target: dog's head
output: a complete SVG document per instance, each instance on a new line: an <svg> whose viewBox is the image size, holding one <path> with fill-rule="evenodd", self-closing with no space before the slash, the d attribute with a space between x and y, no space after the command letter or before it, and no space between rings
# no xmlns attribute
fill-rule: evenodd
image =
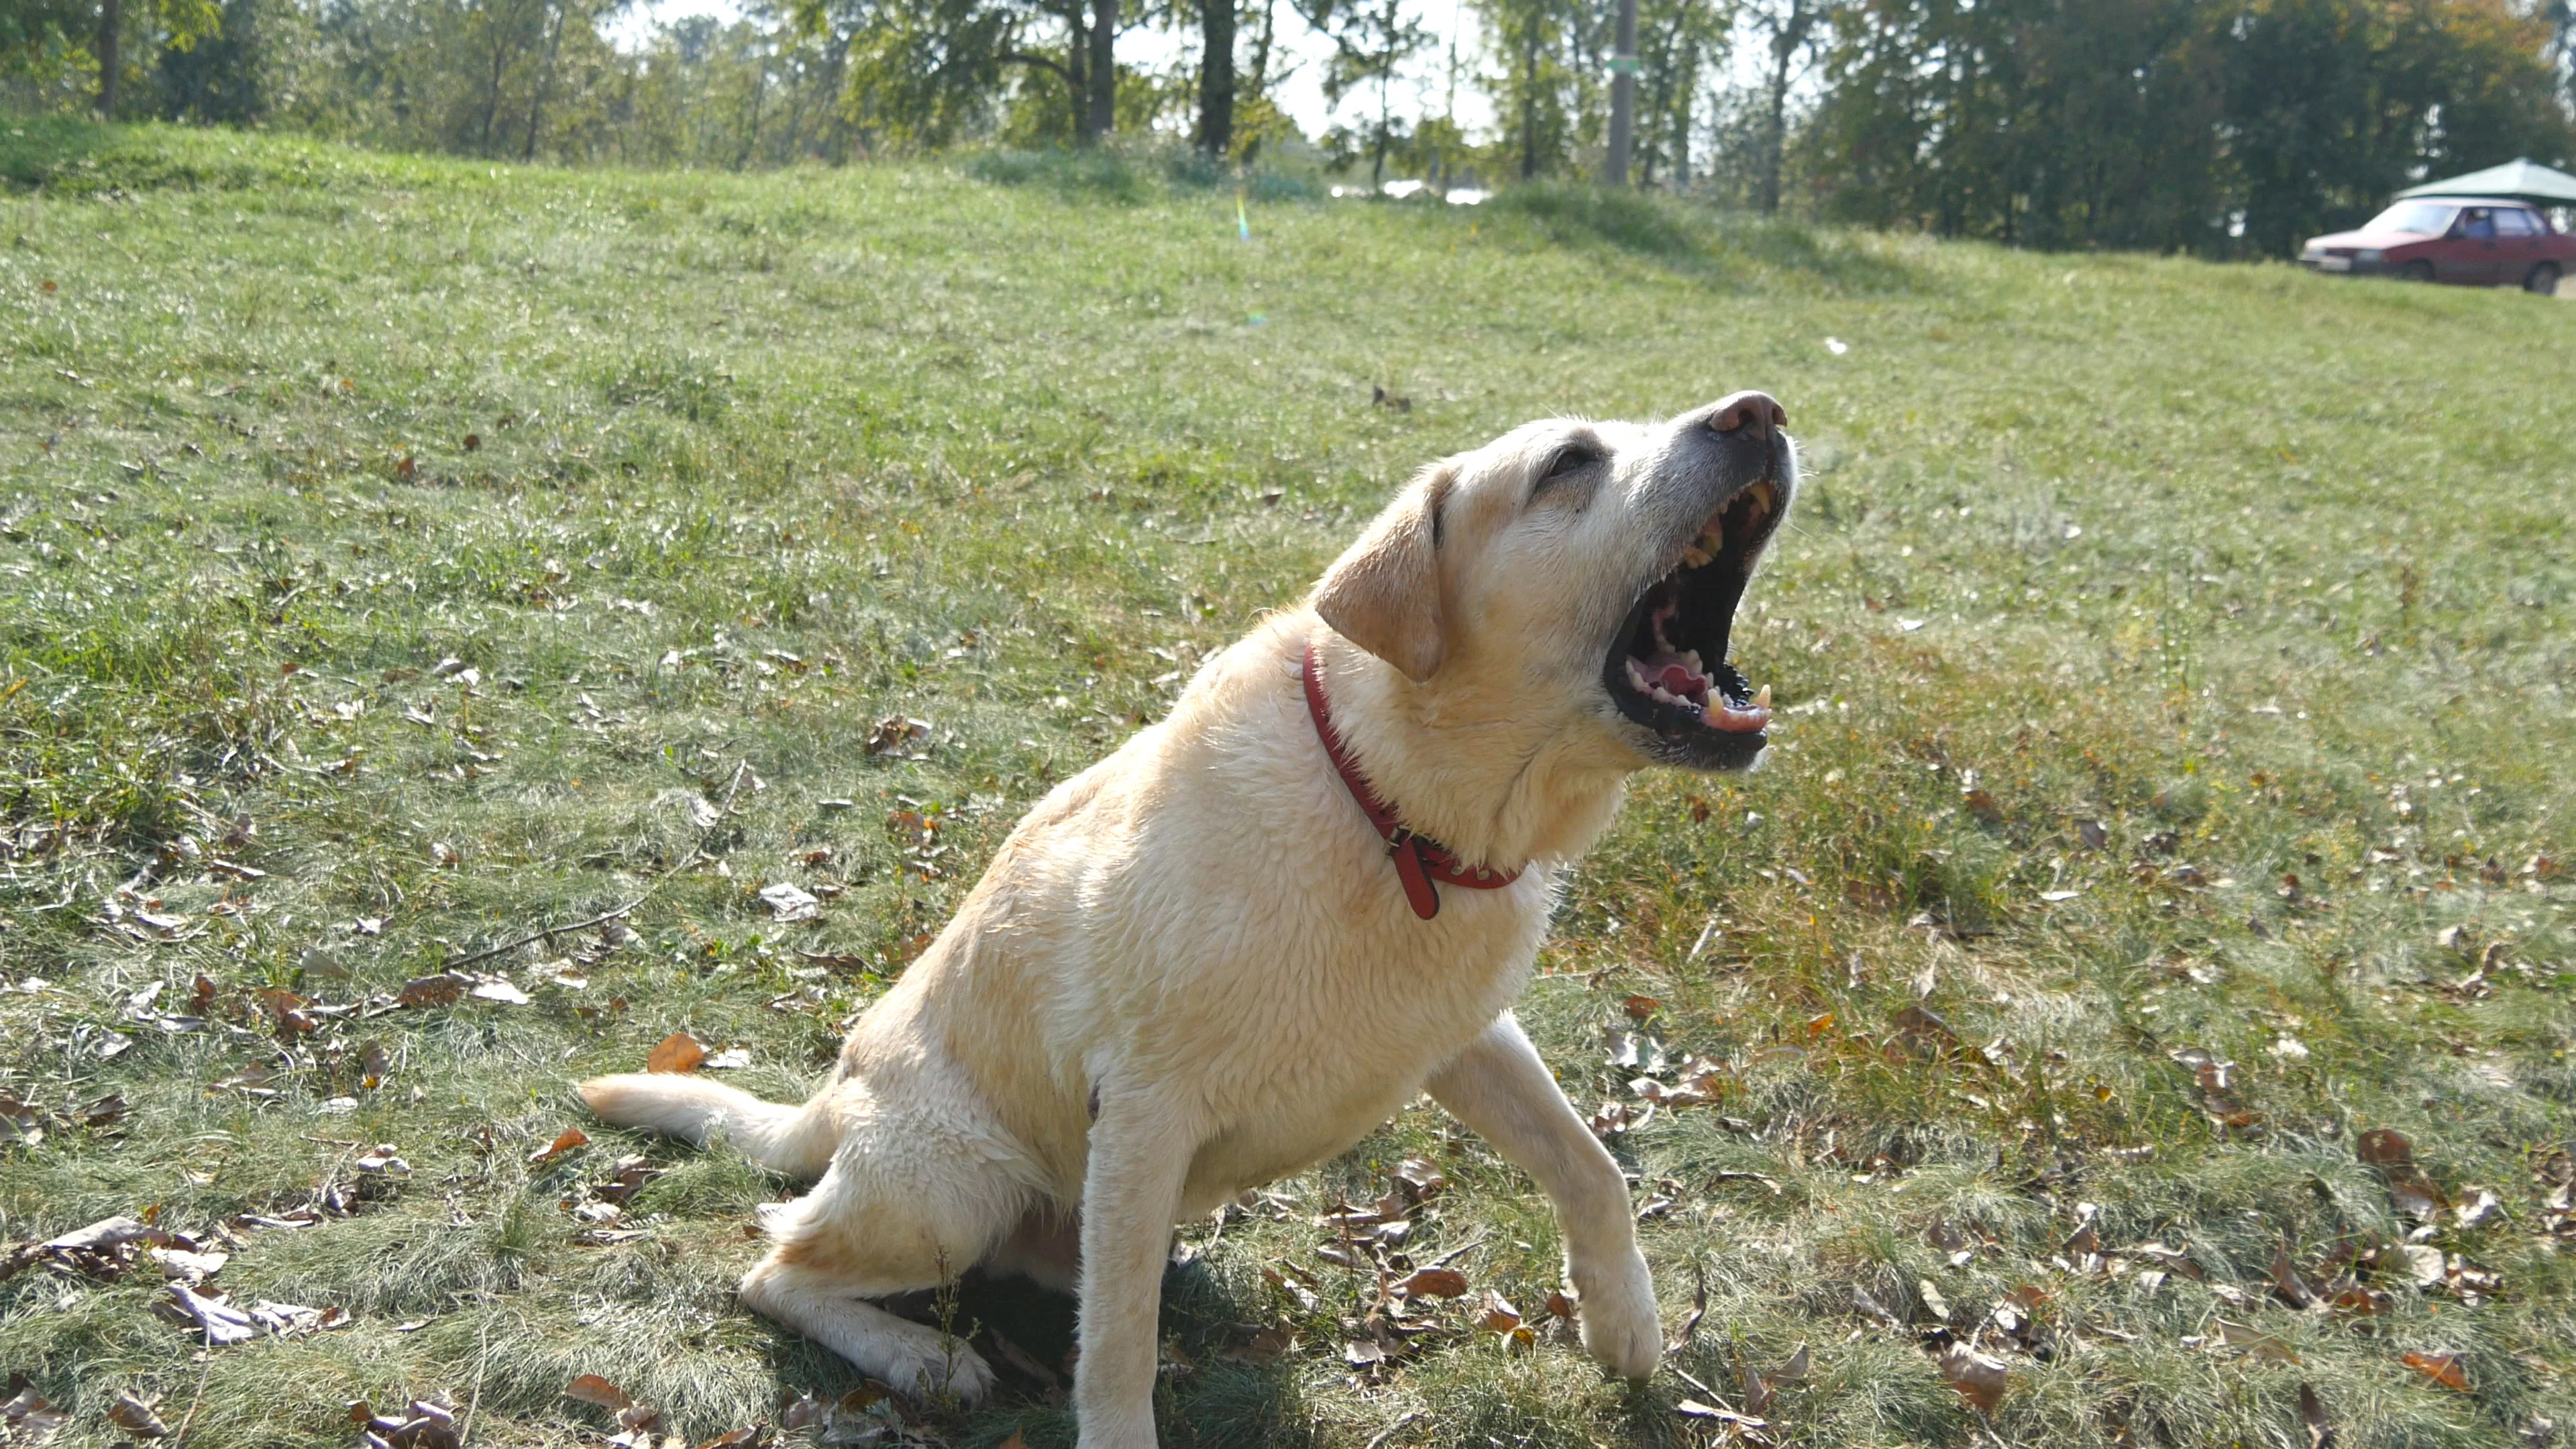
<svg viewBox="0 0 2576 1449"><path fill-rule="evenodd" d="M1756 693L1726 657L1735 613L1757 563L1795 496L1796 454L1779 405L1763 393L1742 392L1659 425L1558 420L1530 423L1481 448L1425 468L1324 576L1311 605L1330 627L1403 673L1436 714L1460 722L1479 709L1555 731L1596 731L1610 759L1709 770L1749 769L1768 743L1768 688Z"/></svg>

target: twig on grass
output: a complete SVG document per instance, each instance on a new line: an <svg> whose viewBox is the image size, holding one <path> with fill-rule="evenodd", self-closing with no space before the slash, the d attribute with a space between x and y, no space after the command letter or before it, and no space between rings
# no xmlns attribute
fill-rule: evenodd
<svg viewBox="0 0 2576 1449"><path fill-rule="evenodd" d="M1419 1410L1408 1410L1370 1439L1363 1449L1379 1449L1393 1436L1422 1415Z"/></svg>
<svg viewBox="0 0 2576 1449"><path fill-rule="evenodd" d="M481 950L448 958L442 963L441 970L451 970L506 954L531 943L595 927L625 916L647 901L663 881L694 863L698 852L694 850L667 874L659 878L645 892L623 905L585 920L546 927L524 936Z"/></svg>
<svg viewBox="0 0 2576 1449"><path fill-rule="evenodd" d="M214 1359L212 1333L210 1327L206 1333L206 1346L202 1351L204 1366L187 1410L170 1439L173 1449L184 1443L198 1411Z"/></svg>
<svg viewBox="0 0 2576 1449"><path fill-rule="evenodd" d="M654 881L635 898L608 911L580 921L545 927L523 936L478 951L449 957L442 962L441 970L452 970L513 952L523 946L562 935L589 929L623 918L649 900L666 882L687 870L703 857L707 843L730 810L749 768L748 761L740 761L718 810L718 824L707 827L689 852Z"/></svg>
<svg viewBox="0 0 2576 1449"><path fill-rule="evenodd" d="M1465 1243L1444 1253L1430 1262L1427 1267L1442 1267L1484 1243L1489 1235L1479 1234Z"/></svg>
<svg viewBox="0 0 2576 1449"><path fill-rule="evenodd" d="M470 1443L471 1432L479 1405L480 1392L488 1359L488 1339L489 1317L488 1312L478 1324L478 1352L474 1377L465 1414L459 1426L457 1439L460 1446Z"/></svg>

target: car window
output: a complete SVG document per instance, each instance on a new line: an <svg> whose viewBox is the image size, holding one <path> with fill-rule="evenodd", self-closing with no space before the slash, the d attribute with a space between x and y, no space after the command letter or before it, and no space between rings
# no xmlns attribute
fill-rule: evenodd
<svg viewBox="0 0 2576 1449"><path fill-rule="evenodd" d="M2497 228L2500 235L2508 237L2521 237L2537 235L2539 231L2532 213L2516 208L2507 208L2496 211Z"/></svg>
<svg viewBox="0 0 2576 1449"><path fill-rule="evenodd" d="M2392 206L2367 223L2363 229L2367 231L2392 231L2439 237L2448 231L2456 208L2448 204L2424 201L2408 201Z"/></svg>
<svg viewBox="0 0 2576 1449"><path fill-rule="evenodd" d="M2462 218L2460 235L2470 238L2493 238L2497 234L2494 216L2491 208L2473 207L2465 211Z"/></svg>

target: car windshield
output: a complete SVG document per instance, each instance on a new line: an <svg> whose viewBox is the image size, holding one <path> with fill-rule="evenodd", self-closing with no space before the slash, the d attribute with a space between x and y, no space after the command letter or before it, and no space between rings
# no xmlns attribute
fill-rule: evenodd
<svg viewBox="0 0 2576 1449"><path fill-rule="evenodd" d="M2370 232L2399 232L2429 236L2440 236L2447 232L2457 209L2456 205L2426 201L2409 201L2393 206L2372 219L2361 229Z"/></svg>

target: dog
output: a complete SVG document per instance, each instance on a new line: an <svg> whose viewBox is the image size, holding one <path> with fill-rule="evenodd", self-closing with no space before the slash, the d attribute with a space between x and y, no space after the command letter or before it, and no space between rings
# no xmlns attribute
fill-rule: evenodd
<svg viewBox="0 0 2576 1449"><path fill-rule="evenodd" d="M1769 744L1769 699L1725 661L1735 609L1796 491L1796 450L1772 397L1744 391L1660 424L1543 420L1421 470L1328 570L1301 607L1269 617L1201 667L1166 717L1048 795L1015 828L944 931L853 1027L830 1082L802 1106L779 1105L689 1074L604 1075L577 1088L599 1118L704 1142L718 1134L763 1166L814 1186L762 1211L769 1249L741 1282L742 1301L896 1387L979 1398L994 1376L969 1346L872 1303L983 1268L1075 1292L1080 1310L1072 1402L1085 1449L1152 1445L1160 1283L1175 1224L1341 1152L1424 1090L1533 1177L1557 1210L1584 1346L1609 1371L1642 1382L1663 1351L1657 1307L1621 1170L1574 1110L1511 1015L1557 901L1559 876L1610 824L1629 774L1653 764L1700 771L1753 769Z"/></svg>

